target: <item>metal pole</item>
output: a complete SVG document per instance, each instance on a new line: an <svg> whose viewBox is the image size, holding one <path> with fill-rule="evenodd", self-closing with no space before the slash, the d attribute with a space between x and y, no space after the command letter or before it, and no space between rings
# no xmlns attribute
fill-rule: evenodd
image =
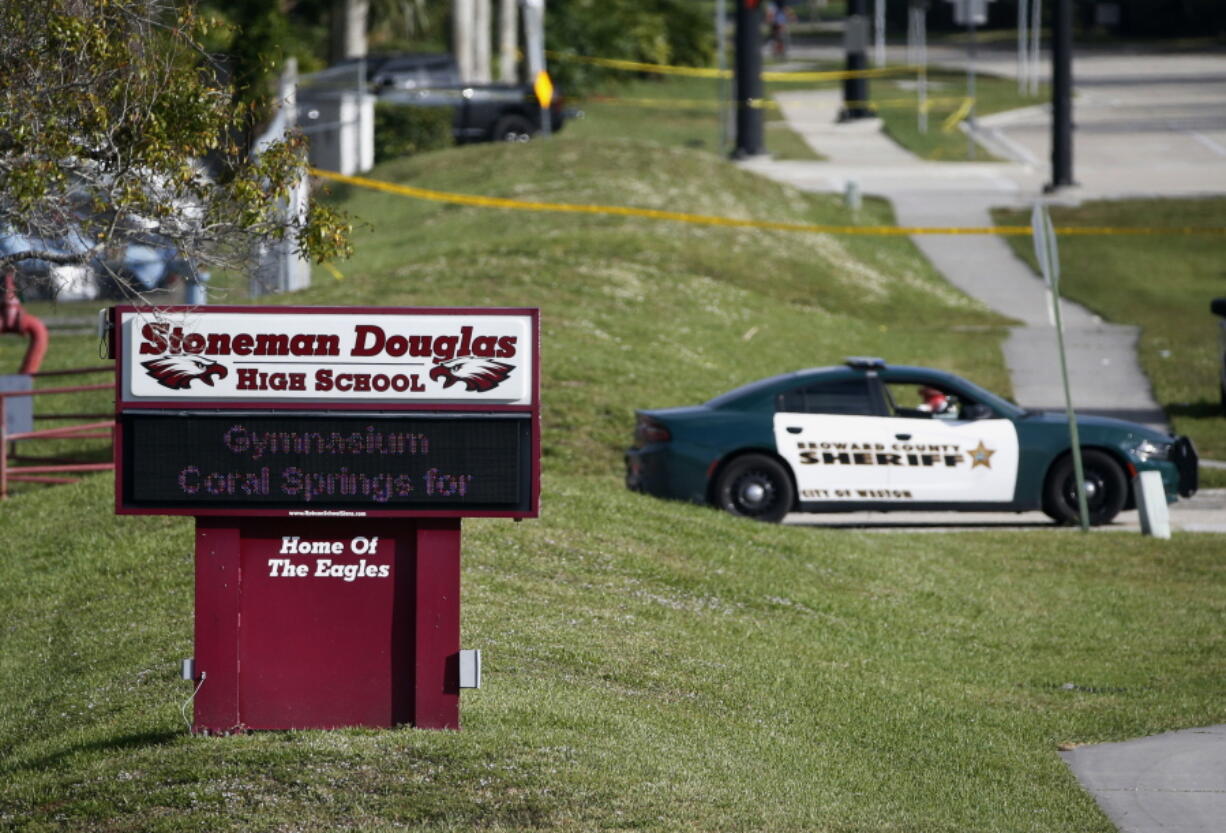
<svg viewBox="0 0 1226 833"><path fill-rule="evenodd" d="M522 0L525 31L528 84L535 85L540 74L546 71L546 66L544 42L545 0ZM552 133L552 113L549 107L540 106L541 138L549 138Z"/></svg>
<svg viewBox="0 0 1226 833"><path fill-rule="evenodd" d="M1078 427L1070 390L1064 342L1058 276L1053 276L1053 306L1056 326L1062 381L1066 402L1066 415L1068 421L1077 492L1080 525L1083 532L1089 531L1088 507L1085 491L1084 471L1079 439Z"/></svg>
<svg viewBox="0 0 1226 833"><path fill-rule="evenodd" d="M717 84L719 107L719 150L721 154L726 152L730 144L731 128L729 116L730 110L728 103L728 82L725 76L727 65L727 37L726 0L716 0L715 11L715 27L717 42L717 65L720 72Z"/></svg>
<svg viewBox="0 0 1226 833"><path fill-rule="evenodd" d="M908 59L909 63L917 67L917 128L921 134L926 134L928 130L927 73L926 24L927 0L911 0L909 11L910 39L912 46Z"/></svg>
<svg viewBox="0 0 1226 833"><path fill-rule="evenodd" d="M967 134L967 155L969 160L975 160L975 141L974 137L975 117L976 79L976 60L977 56L976 41L976 16L979 4L973 1L969 3L968 20L969 31L968 54L967 95L971 103L966 116Z"/></svg>
<svg viewBox="0 0 1226 833"><path fill-rule="evenodd" d="M866 54L868 34L867 0L848 0L845 30L846 69L850 72L867 70L867 58ZM872 116L868 106L869 96L869 85L866 77L854 77L843 80L844 107L840 114L840 121L847 121Z"/></svg>
<svg viewBox="0 0 1226 833"><path fill-rule="evenodd" d="M1040 65L1041 30L1042 14L1042 0L1033 0L1030 30L1031 37L1029 66L1030 74L1029 82L1030 86L1029 94L1033 96L1038 96Z"/></svg>
<svg viewBox="0 0 1226 833"><path fill-rule="evenodd" d="M918 89L920 109L920 132L925 135L928 131L927 71L926 21L927 5L916 8L917 19L919 52L919 72Z"/></svg>
<svg viewBox="0 0 1226 833"><path fill-rule="evenodd" d="M1029 12L1028 6L1029 0L1018 0L1017 15L1017 59L1018 91L1019 95L1024 95L1028 84L1029 69L1027 64L1028 52L1028 37L1027 28Z"/></svg>
<svg viewBox="0 0 1226 833"><path fill-rule="evenodd" d="M1072 48L1073 0L1057 0L1055 9L1052 44L1052 76L1052 179L1048 190L1073 185L1072 108Z"/></svg>
<svg viewBox="0 0 1226 833"><path fill-rule="evenodd" d="M1068 424L1077 495L1080 525L1083 532L1089 530L1089 516L1085 488L1084 471L1079 438L1079 432L1069 384L1064 340L1059 288L1060 274L1058 244L1049 213L1042 203L1036 202L1032 211L1032 231L1036 255L1045 281L1049 289L1050 308L1057 335L1058 350L1066 407L1066 416Z"/></svg>
<svg viewBox="0 0 1226 833"><path fill-rule="evenodd" d="M886 67L886 56L885 33L886 27L885 0L874 0L874 17L875 67Z"/></svg>
<svg viewBox="0 0 1226 833"><path fill-rule="evenodd" d="M763 94L761 74L762 56L760 39L761 35L761 14L759 4L756 0L737 0L735 50L736 138L733 155L735 159L763 154L765 150L763 139L763 121L761 105Z"/></svg>

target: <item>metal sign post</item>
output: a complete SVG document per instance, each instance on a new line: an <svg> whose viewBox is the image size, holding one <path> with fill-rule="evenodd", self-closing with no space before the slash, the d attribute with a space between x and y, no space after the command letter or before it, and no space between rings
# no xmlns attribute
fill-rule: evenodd
<svg viewBox="0 0 1226 833"><path fill-rule="evenodd" d="M874 62L876 67L881 68L886 66L886 17L885 0L875 0L874 11L874 45L875 49Z"/></svg>
<svg viewBox="0 0 1226 833"><path fill-rule="evenodd" d="M726 0L716 0L715 9L715 22L717 65L719 72L718 83L719 117L719 147L721 155L727 152L731 141L732 129L730 117L731 111L729 104L729 84L725 75L727 71L727 23Z"/></svg>
<svg viewBox="0 0 1226 833"><path fill-rule="evenodd" d="M922 134L928 134L927 70L926 17L930 0L911 0L909 9L908 64L917 67L917 129Z"/></svg>
<svg viewBox="0 0 1226 833"><path fill-rule="evenodd" d="M539 87L541 75L546 72L544 32L545 0L521 0L522 4L526 46L525 52L527 72L527 77L537 91L538 101L540 96ZM552 116L546 105L542 104L541 119L542 136L549 137L552 132Z"/></svg>
<svg viewBox="0 0 1226 833"><path fill-rule="evenodd" d="M1068 376L1060 303L1059 281L1060 277L1058 249L1055 233L1046 207L1040 202L1036 202L1032 212L1032 231L1036 256L1048 288L1052 318L1056 330L1059 359L1066 404L1081 529L1084 533L1089 531L1089 519L1079 435Z"/></svg>

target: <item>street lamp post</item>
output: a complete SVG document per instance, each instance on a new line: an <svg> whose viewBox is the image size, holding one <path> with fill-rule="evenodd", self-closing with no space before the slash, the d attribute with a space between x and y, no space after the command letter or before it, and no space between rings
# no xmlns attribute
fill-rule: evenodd
<svg viewBox="0 0 1226 833"><path fill-rule="evenodd" d="M1052 180L1047 190L1075 185L1073 174L1072 67L1073 0L1057 0L1054 10L1052 46Z"/></svg>
<svg viewBox="0 0 1226 833"><path fill-rule="evenodd" d="M762 105L763 92L761 74L762 60L760 0L737 0L735 46L736 136L733 157L744 158L764 153Z"/></svg>
<svg viewBox="0 0 1226 833"><path fill-rule="evenodd" d="M867 9L867 0L848 0L844 39L846 55L846 71L854 73L868 69L867 53L869 23ZM869 104L869 82L863 75L846 78L843 83L843 108L840 114L841 122L870 117L872 113Z"/></svg>

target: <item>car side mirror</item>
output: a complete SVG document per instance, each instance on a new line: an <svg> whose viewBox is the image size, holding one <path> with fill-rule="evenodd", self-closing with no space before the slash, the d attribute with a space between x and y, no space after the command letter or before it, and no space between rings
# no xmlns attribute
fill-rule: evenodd
<svg viewBox="0 0 1226 833"><path fill-rule="evenodd" d="M987 419L993 417L994 413L990 407L984 404L978 403L973 403L968 405L964 408L961 417L965 420L974 420Z"/></svg>

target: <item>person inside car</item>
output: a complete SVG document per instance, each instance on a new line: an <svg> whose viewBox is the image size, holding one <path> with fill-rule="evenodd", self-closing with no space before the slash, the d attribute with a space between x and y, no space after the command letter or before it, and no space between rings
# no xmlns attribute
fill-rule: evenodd
<svg viewBox="0 0 1226 833"><path fill-rule="evenodd" d="M920 386L917 392L922 401L916 408L922 412L934 414L942 414L949 410L950 404L948 397L944 392L936 388L928 386Z"/></svg>

